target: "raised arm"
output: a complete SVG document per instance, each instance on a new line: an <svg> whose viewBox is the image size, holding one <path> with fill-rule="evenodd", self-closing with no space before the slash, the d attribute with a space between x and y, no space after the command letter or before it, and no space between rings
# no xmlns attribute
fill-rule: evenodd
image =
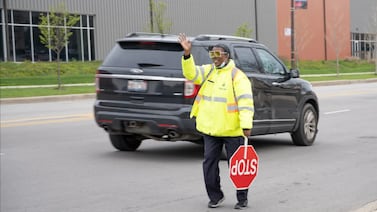
<svg viewBox="0 0 377 212"><path fill-rule="evenodd" d="M189 39L187 39L186 35L184 33L180 33L178 38L178 42L179 41L181 45L184 50L184 54L185 56L189 56L191 54L191 50L192 46L191 43Z"/></svg>

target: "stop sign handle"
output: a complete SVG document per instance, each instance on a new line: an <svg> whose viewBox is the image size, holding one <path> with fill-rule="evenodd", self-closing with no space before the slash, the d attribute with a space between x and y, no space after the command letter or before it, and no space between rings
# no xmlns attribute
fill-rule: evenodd
<svg viewBox="0 0 377 212"><path fill-rule="evenodd" d="M244 135L243 138L244 136L244 147L245 145L244 152L244 159L248 158L247 157L247 151L248 141L248 137Z"/></svg>

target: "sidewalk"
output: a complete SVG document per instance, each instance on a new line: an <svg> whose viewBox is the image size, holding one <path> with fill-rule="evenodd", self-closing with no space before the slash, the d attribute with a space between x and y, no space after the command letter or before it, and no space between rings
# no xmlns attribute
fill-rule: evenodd
<svg viewBox="0 0 377 212"><path fill-rule="evenodd" d="M65 95L47 96L31 97L9 98L1 99L0 97L0 104L5 104L26 103L46 102L51 101L71 101L81 99L93 99L94 101L96 94L94 93L90 93L92 94L79 94ZM349 84L360 83L370 83L377 82L377 78L372 78L374 79L358 80L345 80L327 81L313 82L311 83L314 87L319 86L343 85ZM0 89L6 89L11 87L14 88L18 87L18 88L41 87L53 87L57 85L44 85L42 86L4 86L0 87ZM67 84L63 86L81 86L86 85L90 86L95 84L92 83L87 83L89 84Z"/></svg>
<svg viewBox="0 0 377 212"><path fill-rule="evenodd" d="M372 202L371 202L358 209L351 211L352 212L377 212L377 200Z"/></svg>

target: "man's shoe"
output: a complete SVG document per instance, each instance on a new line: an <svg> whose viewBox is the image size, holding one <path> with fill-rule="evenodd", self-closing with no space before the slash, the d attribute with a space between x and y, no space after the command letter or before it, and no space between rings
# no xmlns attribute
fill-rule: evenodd
<svg viewBox="0 0 377 212"><path fill-rule="evenodd" d="M245 201L241 201L237 203L234 207L234 209L240 209L238 210L246 209L248 204L248 200L243 200Z"/></svg>
<svg viewBox="0 0 377 212"><path fill-rule="evenodd" d="M211 208L218 208L216 207L220 206L220 204L224 201L225 197L222 197L220 200L216 201L212 201L212 200L208 203L208 207Z"/></svg>

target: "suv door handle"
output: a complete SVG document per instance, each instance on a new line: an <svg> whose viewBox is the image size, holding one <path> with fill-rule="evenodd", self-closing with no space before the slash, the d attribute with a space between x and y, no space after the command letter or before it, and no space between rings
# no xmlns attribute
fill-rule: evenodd
<svg viewBox="0 0 377 212"><path fill-rule="evenodd" d="M283 85L280 83L276 82L272 82L272 85L277 87Z"/></svg>
<svg viewBox="0 0 377 212"><path fill-rule="evenodd" d="M132 96L128 97L133 100L144 100L144 97Z"/></svg>

